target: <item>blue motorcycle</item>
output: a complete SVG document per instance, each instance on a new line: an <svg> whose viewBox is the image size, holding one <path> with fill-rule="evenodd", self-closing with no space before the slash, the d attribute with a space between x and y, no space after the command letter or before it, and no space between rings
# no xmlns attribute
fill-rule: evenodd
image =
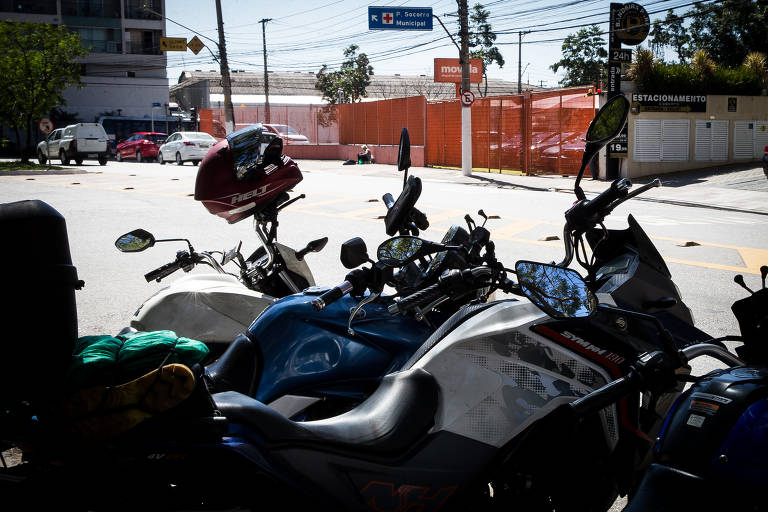
<svg viewBox="0 0 768 512"><path fill-rule="evenodd" d="M258 297L259 305L250 301L242 284L227 288L219 280L207 291L185 287L190 278L180 280L151 297L136 313L139 330L170 329L182 336L198 339L195 335L214 331L217 320L230 326L236 316L257 315L225 342L208 344L228 347L206 368L205 378L212 391L240 391L295 419L320 419L351 409L376 390L382 377L403 365L432 333L462 307L487 300L490 289L469 289L405 315L396 315L396 299L414 294L438 281L443 273L496 262L489 230L466 215L467 229L454 224L440 241L446 249L427 254L395 270L371 260L363 241L356 237L341 245L341 263L351 271L344 283L331 289L315 286L293 271L292 257L279 258L280 246L271 248L271 266L258 267L259 255L264 259L264 251L247 259L230 255L225 261L240 265L239 280L273 297ZM280 153L280 139L274 139L262 153L242 142L260 138L258 124L231 135L214 147L198 169L195 197L211 212L235 223L253 216L265 248L269 248L276 237L277 212L297 199L288 199L287 192L302 179L297 164ZM410 143L407 129L402 128L397 167L403 174L403 188L396 200L389 192L382 197L388 211L384 220L386 234L414 237L429 226L428 217L415 206L423 188L420 178L407 174L410 166ZM191 249L178 252L177 260L147 274L147 280L162 278L179 269L190 269L199 262L221 269L209 253L197 253ZM116 244L125 253L149 248L158 240L142 229L118 237ZM264 287L266 281L284 286ZM155 329L147 329L150 316ZM254 276L263 278L254 285ZM286 289L283 281L294 284Z"/></svg>

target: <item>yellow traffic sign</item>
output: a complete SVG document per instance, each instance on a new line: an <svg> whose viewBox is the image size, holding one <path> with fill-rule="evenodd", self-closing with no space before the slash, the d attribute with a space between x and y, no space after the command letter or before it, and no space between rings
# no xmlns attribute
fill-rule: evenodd
<svg viewBox="0 0 768 512"><path fill-rule="evenodd" d="M198 54L202 49L205 46L200 39L196 36L194 36L189 42L187 45L188 48L194 52L194 54Z"/></svg>
<svg viewBox="0 0 768 512"><path fill-rule="evenodd" d="M160 51L186 51L187 42L186 38L166 37L162 37L160 40Z"/></svg>

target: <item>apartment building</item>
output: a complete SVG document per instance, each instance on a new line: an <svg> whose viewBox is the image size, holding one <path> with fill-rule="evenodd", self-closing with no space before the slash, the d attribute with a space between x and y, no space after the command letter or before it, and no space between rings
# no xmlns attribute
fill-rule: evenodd
<svg viewBox="0 0 768 512"><path fill-rule="evenodd" d="M83 88L68 88L64 93L67 103L62 109L77 116L81 121L93 122L104 112L114 112L124 116L152 116L153 104L167 105L169 98L169 89L166 74L166 56L160 49L160 38L165 36L165 22L161 15L165 12L165 0L0 0L0 19L7 21L21 21L62 25L81 36L83 46L91 52L80 60L83 71L81 80Z"/></svg>

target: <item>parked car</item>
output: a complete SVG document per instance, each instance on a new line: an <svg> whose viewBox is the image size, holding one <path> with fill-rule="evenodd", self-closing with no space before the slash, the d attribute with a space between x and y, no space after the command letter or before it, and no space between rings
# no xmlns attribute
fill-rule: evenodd
<svg viewBox="0 0 768 512"><path fill-rule="evenodd" d="M64 129L60 128L52 131L46 138L46 139L37 144L37 156L38 162L43 166L49 159L58 158L59 154L59 145Z"/></svg>
<svg viewBox="0 0 768 512"><path fill-rule="evenodd" d="M764 149L763 160L762 158L763 165L763 169L766 176L767 178L768 176L768 145L766 145Z"/></svg>
<svg viewBox="0 0 768 512"><path fill-rule="evenodd" d="M289 125L281 124L263 124L264 129L278 136L283 139L283 143L287 145L296 144L309 144L309 140L306 136L302 135Z"/></svg>
<svg viewBox="0 0 768 512"><path fill-rule="evenodd" d="M175 161L178 165L182 165L187 161L192 161L194 165L198 165L208 151L217 141L214 137L207 133L203 132L176 132L167 138L164 144L160 146L157 157L157 161L163 166L167 161Z"/></svg>
<svg viewBox="0 0 768 512"><path fill-rule="evenodd" d="M134 158L139 162L141 162L146 159L157 159L159 147L167 140L167 134L158 132L136 132L117 144L115 152L115 157L117 161Z"/></svg>
<svg viewBox="0 0 768 512"><path fill-rule="evenodd" d="M38 144L38 159L42 164L46 160L56 158L60 159L62 165L69 165L72 159L78 165L82 164L85 158L96 158L100 165L106 165L108 154L108 137L103 127L96 123L77 123L61 129L54 130L45 140Z"/></svg>

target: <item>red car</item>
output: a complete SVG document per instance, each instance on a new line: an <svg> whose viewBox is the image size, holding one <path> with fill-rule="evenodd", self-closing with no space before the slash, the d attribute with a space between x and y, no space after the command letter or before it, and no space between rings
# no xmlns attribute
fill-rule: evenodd
<svg viewBox="0 0 768 512"><path fill-rule="evenodd" d="M116 146L115 157L118 162L124 159L130 159L134 158L139 162L151 159L157 159L159 145L164 144L168 134L156 132L135 132L121 142Z"/></svg>

